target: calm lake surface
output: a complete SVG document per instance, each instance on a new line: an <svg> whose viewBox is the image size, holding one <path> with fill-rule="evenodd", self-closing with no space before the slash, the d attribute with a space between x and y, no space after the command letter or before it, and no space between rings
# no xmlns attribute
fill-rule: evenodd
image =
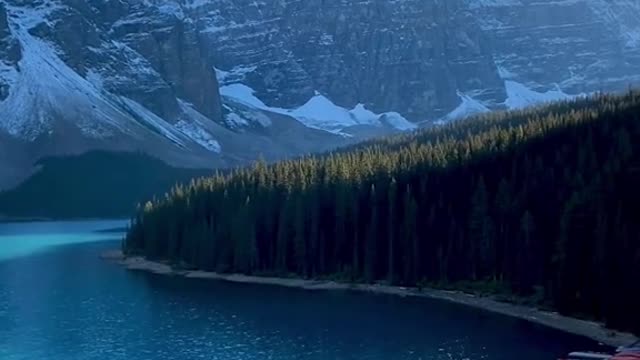
<svg viewBox="0 0 640 360"><path fill-rule="evenodd" d="M100 260L99 255L106 250L118 248L122 234L98 231L125 226L125 222L112 221L0 224L0 360L65 360L70 359L140 360L235 359L461 359L543 360L556 358L571 350L599 349L595 342L525 322L453 304L425 299L405 299L391 296L344 292L315 292L266 286L222 283L203 280L176 278L127 271L114 264Z"/></svg>

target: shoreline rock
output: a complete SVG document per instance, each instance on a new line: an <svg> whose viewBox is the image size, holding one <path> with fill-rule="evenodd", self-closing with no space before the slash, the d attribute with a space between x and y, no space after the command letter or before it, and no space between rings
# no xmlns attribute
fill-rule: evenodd
<svg viewBox="0 0 640 360"><path fill-rule="evenodd" d="M573 334L586 337L603 344L615 347L628 345L638 340L633 334L608 329L598 322L583 320L570 317L532 307L501 302L489 297L478 296L457 291L430 289L421 289L375 284L352 284L329 281L294 278L261 277L238 274L222 274L197 270L176 270L167 264L151 261L141 257L127 257L118 249L101 254L102 259L120 264L129 270L149 272L160 275L181 276L186 278L216 280L237 283L269 285L317 291L321 290L328 291L343 290L365 292L398 296L428 298L446 301L524 320Z"/></svg>

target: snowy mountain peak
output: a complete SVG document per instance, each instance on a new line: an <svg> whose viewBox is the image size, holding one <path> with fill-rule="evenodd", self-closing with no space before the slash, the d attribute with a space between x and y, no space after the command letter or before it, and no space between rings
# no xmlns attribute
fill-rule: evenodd
<svg viewBox="0 0 640 360"><path fill-rule="evenodd" d="M518 108L541 102L566 99L598 91L616 91L640 84L640 5L636 0L463 0L439 1L434 0L372 1L328 1L130 0L0 0L0 139L11 139L10 152L24 154L20 163L29 163L47 155L82 152L91 149L142 150L177 165L235 166L262 155L272 159L327 149L364 138L414 129L418 123L429 125L436 121L449 121L485 111ZM0 142L0 152L7 152L8 141Z"/></svg>

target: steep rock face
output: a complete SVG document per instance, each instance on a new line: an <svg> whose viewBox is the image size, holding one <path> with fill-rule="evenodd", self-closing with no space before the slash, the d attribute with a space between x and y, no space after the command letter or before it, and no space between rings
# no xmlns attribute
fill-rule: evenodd
<svg viewBox="0 0 640 360"><path fill-rule="evenodd" d="M515 80L541 90L547 90L556 85L565 92L573 94L601 91L617 91L640 82L640 3L634 0L538 0L534 1L516 0L510 1L466 0L468 8L476 19L492 51L497 66L503 78Z"/></svg>
<svg viewBox="0 0 640 360"><path fill-rule="evenodd" d="M14 65L21 59L21 54L19 44L13 36L10 30L5 7L3 3L0 3L0 45L1 43L0 52L0 57L6 64L10 65Z"/></svg>
<svg viewBox="0 0 640 360"><path fill-rule="evenodd" d="M136 101L171 123L176 123L182 115L178 99L185 101L213 121L224 124L223 115L229 113L222 104L218 88L220 84L242 83L255 91L255 96L270 107L291 109L301 106L319 93L341 108L352 109L361 104L376 113L394 111L414 121L434 121L455 110L469 97L489 110L508 106L513 90L525 88L544 95L547 91L574 94L621 89L638 82L640 50L640 6L635 0L396 0L351 2L318 0L266 1L240 0L37 0L5 0L20 27L27 28L30 34L54 43L62 60L84 78L101 84L107 91ZM2 58L7 62L20 58L19 46L6 46ZM0 36L11 39L7 15L0 17ZM213 65L228 75L224 79L216 78Z"/></svg>
<svg viewBox="0 0 640 360"><path fill-rule="evenodd" d="M217 80L211 63L203 57L202 49L205 45L201 43L199 35L192 22L185 18L179 7L173 8L151 7L145 2L130 2L127 15L112 24L109 31L112 36L136 51L144 57L156 71L162 74L163 78L173 91L175 96L192 104L200 112L211 119L218 120L221 116L221 106ZM173 115L161 110L160 115L164 116Z"/></svg>
<svg viewBox="0 0 640 360"><path fill-rule="evenodd" d="M372 1L273 0L0 0L0 140L28 164L46 155L81 152L92 149L143 150L180 166L232 166L245 163L262 155L271 159L327 149L364 138L417 128L416 123L428 125L495 109L516 108L598 91L621 90L640 83L640 3L634 0L387 0Z"/></svg>
<svg viewBox="0 0 640 360"><path fill-rule="evenodd" d="M3 3L0 3L0 101L6 99L9 94L9 85L2 75L3 72L9 72L17 63L21 57L21 51L19 43L13 36L10 30L5 7Z"/></svg>
<svg viewBox="0 0 640 360"><path fill-rule="evenodd" d="M61 58L81 76L95 81L97 75L109 91L138 101L158 115L173 122L181 115L176 97L192 104L203 114L213 119L220 119L221 107L216 77L210 64L201 56L197 31L178 14L164 12L141 1L122 2L118 1L82 1L74 0L57 4L44 21L38 23L29 31L34 35L50 41L58 46Z"/></svg>
<svg viewBox="0 0 640 360"><path fill-rule="evenodd" d="M505 97L504 88L493 62L491 53L485 48L475 22L461 11L461 1L366 1L356 2L311 0L258 2L247 0L217 0L191 4L190 13L196 18L202 34L212 46L210 56L219 68L229 71L235 68L248 69L244 81L256 90L257 96L269 105L291 107L301 105L318 91L343 107L351 108L360 103L377 112L397 111L414 120L424 120L446 112L458 103L457 90L473 92L483 91L488 99Z"/></svg>
<svg viewBox="0 0 640 360"><path fill-rule="evenodd" d="M177 166L200 167L228 167L246 163L261 156L271 160L306 152L323 151L348 141L343 137L308 128L288 116L255 109L246 109L247 117L266 117L269 123L233 132L219 124L224 123L219 88L213 66L202 53L203 44L193 24L175 9L151 6L145 1L94 0L14 0L0 3L0 133L1 150L5 152L0 161L0 188L24 178L33 171L32 165L40 158L55 155L76 154L95 149L144 151ZM270 123L271 115L280 122L272 129L265 129ZM234 106L226 105L227 111L234 111Z"/></svg>
<svg viewBox="0 0 640 360"><path fill-rule="evenodd" d="M240 81L254 89L258 98L271 106L288 107L300 106L318 91L339 105L348 108L363 104L377 112L397 111L414 121L433 121L465 104L465 97L470 97L488 109L500 109L515 103L525 105L540 100L548 100L550 91L557 95L617 90L639 83L640 5L633 0L448 0L361 1L357 2L310 0L278 1L226 0L203 1L187 0L181 5L186 14L193 18L210 47L209 58L221 69L239 76L229 78L233 82Z"/></svg>

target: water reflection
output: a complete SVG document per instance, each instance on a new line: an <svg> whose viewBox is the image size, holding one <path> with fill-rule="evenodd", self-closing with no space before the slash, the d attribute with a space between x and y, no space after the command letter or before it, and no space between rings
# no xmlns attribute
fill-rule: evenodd
<svg viewBox="0 0 640 360"><path fill-rule="evenodd" d="M45 222L0 223L0 261L29 255L55 247L69 244L113 240L119 240L123 234L116 232L100 232L105 230L123 228L129 223L125 220L110 220L108 221L85 221Z"/></svg>

